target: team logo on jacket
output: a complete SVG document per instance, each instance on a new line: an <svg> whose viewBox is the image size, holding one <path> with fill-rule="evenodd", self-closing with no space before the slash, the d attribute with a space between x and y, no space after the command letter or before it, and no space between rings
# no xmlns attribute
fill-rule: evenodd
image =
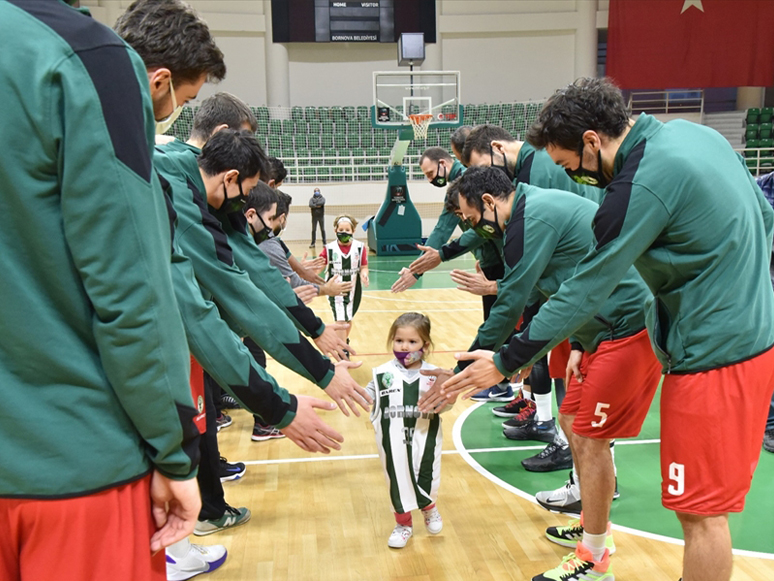
<svg viewBox="0 0 774 581"><path fill-rule="evenodd" d="M393 375L390 373L386 373L382 376L381 381L382 385L385 389L389 389L392 385L393 383Z"/></svg>
<svg viewBox="0 0 774 581"><path fill-rule="evenodd" d="M197 399L197 409L199 413L203 412L205 408L203 397L200 394Z"/></svg>

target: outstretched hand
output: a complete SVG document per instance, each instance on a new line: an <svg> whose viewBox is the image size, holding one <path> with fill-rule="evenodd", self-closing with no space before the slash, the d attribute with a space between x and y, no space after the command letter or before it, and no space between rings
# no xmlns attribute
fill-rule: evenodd
<svg viewBox="0 0 774 581"><path fill-rule="evenodd" d="M418 249L424 253L410 264L409 268L413 274L422 274L440 265L442 261L438 250L428 246L417 245Z"/></svg>
<svg viewBox="0 0 774 581"><path fill-rule="evenodd" d="M300 300L305 304L309 304L318 294L318 290L312 285L304 285L293 288L293 290Z"/></svg>
<svg viewBox="0 0 774 581"><path fill-rule="evenodd" d="M413 286L418 280L414 275L409 268L405 267L401 269L399 279L391 286L391 293L397 293L402 292Z"/></svg>
<svg viewBox="0 0 774 581"><path fill-rule="evenodd" d="M355 381L348 372L349 369L354 369L361 366L362 362L353 362L344 360L336 363L334 377L325 389L327 395L334 400L344 415L349 417L349 409L356 415L354 416L360 417L360 412L358 406L362 407L368 413L373 400L366 390L359 385Z"/></svg>
<svg viewBox="0 0 774 581"><path fill-rule="evenodd" d="M356 352L335 332L338 330L345 330L349 328L349 324L343 322L327 323L322 334L313 340L320 351L325 355L333 356L337 360L348 359L347 352L356 356Z"/></svg>
<svg viewBox="0 0 774 581"><path fill-rule="evenodd" d="M424 413L435 412L449 404L454 402L457 398L447 398L442 392L441 387L444 382L454 376L453 370L438 368L434 369L420 370L420 374L428 376L432 376L437 379L424 395L419 399L418 404L419 410Z"/></svg>
<svg viewBox="0 0 774 581"><path fill-rule="evenodd" d="M453 281L458 285L456 289L480 296L497 295L497 282L487 279L478 267L477 272L473 273L457 269L452 270L450 274Z"/></svg>
<svg viewBox="0 0 774 581"><path fill-rule="evenodd" d="M443 383L441 392L448 398L460 396L464 399L468 399L477 392L502 382L504 378L494 364L493 360L494 352L485 350L477 350L475 351L455 354L455 358L460 361L473 360L472 364Z"/></svg>
<svg viewBox="0 0 774 581"><path fill-rule="evenodd" d="M295 417L291 423L280 430L284 434L299 447L309 452L320 452L328 455L330 449L341 450L341 444L344 440L343 436L324 422L316 413L314 409L329 410L336 410L336 404L308 396L297 396L297 408Z"/></svg>

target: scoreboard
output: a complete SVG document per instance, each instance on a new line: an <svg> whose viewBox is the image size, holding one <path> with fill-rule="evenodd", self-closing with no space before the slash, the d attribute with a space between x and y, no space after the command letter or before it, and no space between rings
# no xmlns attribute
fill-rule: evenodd
<svg viewBox="0 0 774 581"><path fill-rule="evenodd" d="M320 42L379 42L383 39L390 39L386 42L393 42L394 32L394 9L393 0L367 1L353 1L315 0L315 41Z"/></svg>
<svg viewBox="0 0 774 581"><path fill-rule="evenodd" d="M272 0L272 16L273 42L285 43L292 42L368 42L395 43L402 32L423 32L425 43L436 43L436 0Z"/></svg>

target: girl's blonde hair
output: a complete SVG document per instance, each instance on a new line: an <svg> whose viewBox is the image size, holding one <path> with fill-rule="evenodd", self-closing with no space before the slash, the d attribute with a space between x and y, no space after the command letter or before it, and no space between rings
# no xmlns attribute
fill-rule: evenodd
<svg viewBox="0 0 774 581"><path fill-rule="evenodd" d="M335 229L336 229L340 221L344 220L351 222L353 233L358 223L355 218L348 214L343 214L336 217L333 224Z"/></svg>
<svg viewBox="0 0 774 581"><path fill-rule="evenodd" d="M409 312L401 315L394 321L388 333L387 346L388 350L392 351L392 343L399 327L414 327L422 340L428 346L425 350L425 356L432 350L433 344L430 336L431 330L431 323L428 317L420 313L413 312Z"/></svg>

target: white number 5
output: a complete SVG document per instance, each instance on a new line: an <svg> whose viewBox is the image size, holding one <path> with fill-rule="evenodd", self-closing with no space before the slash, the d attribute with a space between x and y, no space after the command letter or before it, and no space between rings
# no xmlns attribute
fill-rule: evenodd
<svg viewBox="0 0 774 581"><path fill-rule="evenodd" d="M672 462L669 467L669 480L674 481L675 484L670 484L667 489L670 494L674 496L681 496L684 492L684 465Z"/></svg>
<svg viewBox="0 0 774 581"><path fill-rule="evenodd" d="M598 421L592 421L590 426L597 428L602 427L605 423L608 417L607 413L604 410L610 407L610 404L599 402L598 401L594 415L599 417L601 419Z"/></svg>

